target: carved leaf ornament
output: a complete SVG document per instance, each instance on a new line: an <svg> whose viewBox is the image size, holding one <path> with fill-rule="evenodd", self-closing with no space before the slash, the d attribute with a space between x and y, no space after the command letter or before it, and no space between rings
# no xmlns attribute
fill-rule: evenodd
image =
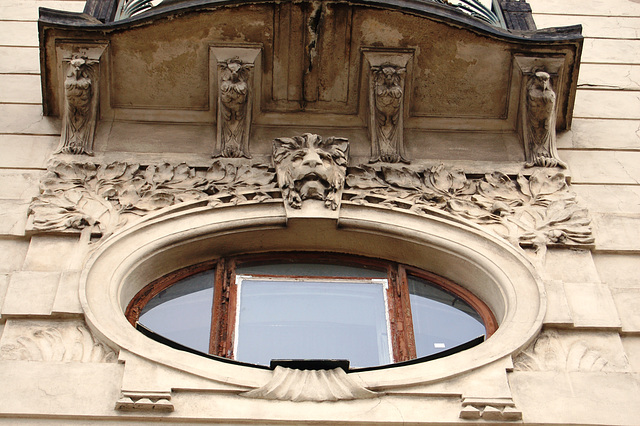
<svg viewBox="0 0 640 426"><path fill-rule="evenodd" d="M342 202L405 210L420 215L428 215L430 209L438 209L487 227L516 246L532 247L539 251L550 245L588 245L594 242L587 210L578 205L575 194L569 190L564 174L553 169L539 167L528 177L522 175L512 178L500 172L489 173L481 177L470 178L460 169L440 165L420 170L399 165L375 167L366 165L347 169ZM30 209L34 231L59 231L94 227L94 232L109 235L132 219L161 208L192 200L207 200L211 207L283 199L273 168L263 164L251 164L247 161L216 160L206 171L183 164L173 165L167 163L147 166L118 162L107 164L52 162L41 182L41 194L33 200Z"/></svg>
<svg viewBox="0 0 640 426"><path fill-rule="evenodd" d="M120 162L98 165L91 163L70 163L55 161L49 167L40 184L41 194L32 201L30 211L33 217L33 229L39 231L62 231L70 229L81 229L92 226L103 235L109 235L133 218L142 216L152 211L179 203L213 197L212 206L225 202L234 204L249 201L244 192L254 192L254 197L269 198L269 194L260 190L267 190L275 178L273 172L265 165L244 165L224 164L216 160L208 170L201 172L185 164L173 165L166 163L144 167L139 165Z"/></svg>
<svg viewBox="0 0 640 426"><path fill-rule="evenodd" d="M427 214L427 208L435 208L489 227L496 233L517 246L531 246L538 250L549 244L568 244L583 245L594 243L587 211L577 205L574 192L569 191L564 174L550 169L538 169L528 178L520 174L515 180L500 172L493 172L481 178L469 179L461 169L448 169L442 164L420 172L404 167L383 167L378 170L367 166L352 169L346 180L349 190L345 191L345 199L360 204L376 204L391 208L403 208L419 214Z"/></svg>
<svg viewBox="0 0 640 426"><path fill-rule="evenodd" d="M117 356L109 347L95 340L87 328L83 324L75 327L65 327L47 326L37 327L32 329L12 342L7 343L0 347L0 360L20 360L54 362L116 362Z"/></svg>

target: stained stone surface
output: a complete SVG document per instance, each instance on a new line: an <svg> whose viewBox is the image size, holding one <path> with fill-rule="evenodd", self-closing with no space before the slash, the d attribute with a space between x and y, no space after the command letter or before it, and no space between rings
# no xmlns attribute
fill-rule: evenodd
<svg viewBox="0 0 640 426"><path fill-rule="evenodd" d="M636 0L529 0L539 28L583 24L585 39L571 129L558 131L559 158L569 164L564 176L572 182L559 192L578 202L569 209L541 207L558 193L543 194L537 207L493 172L504 171L516 189L531 179L517 127L521 82L511 55L532 49L503 40L488 49L488 35L430 20L419 28L417 17L396 11L350 9L347 3L288 3L248 5L241 15L228 8L210 23L211 11L115 32L104 77L113 86L103 94L93 157L52 155L62 134L60 117L43 116L37 25L39 7L82 12L84 1L5 0L0 3L0 369L4 391L0 411L0 424L20 425L233 422L251 424L379 423L452 424L492 421L529 424L637 425L640 414L640 100L640 3ZM176 219L195 210L215 213L207 226L217 227L246 215L240 231L221 237L225 247L311 247L331 243L326 235L354 235L353 223L372 213L392 219L409 242L418 232L454 242L459 234L435 234L432 227L444 219L463 224L479 235L500 224L516 224L510 246L491 233L486 243L498 241L536 277L546 310L528 344L474 371L423 381L403 368L347 375L355 392L353 401L327 401L328 388L345 382L306 388L298 382L288 387L325 402L274 401L240 396L269 384L273 372L223 364L175 351L163 364L150 359L158 352L172 350L135 332L121 314L130 296L104 303L115 310L108 321L136 337L135 347L148 357L114 351L91 323L83 291L87 260L131 229L164 217L169 206ZM314 227L304 229L305 219L287 216L271 160L273 139L309 133L349 139L350 155L342 207L363 213L338 224L321 202ZM257 96L249 143L253 170L239 162L217 163L212 158L216 140L217 70L211 66L210 47L216 44L262 45L255 66L269 70L256 83ZM400 52L413 58L406 66L405 147L411 165L368 164L371 152L368 118L368 76L362 71L363 49ZM518 247L521 235L556 237L557 226L580 235L590 226L589 241L576 250L542 244L523 253ZM46 192L58 201L44 206L56 226L38 235L27 219L31 201ZM144 264L137 271L152 277L207 257L181 247L161 265ZM112 165L106 174L83 176L61 169L64 179L51 179L51 162ZM501 296L472 267L456 273L493 305ZM65 221L78 209L105 224L68 236ZM370 248L416 263L426 260L407 242ZM252 223L270 231L290 229L307 238L272 241L252 227ZM428 365L429 374L441 372L457 360L453 356ZM157 395L168 396L174 411L153 410ZM117 410L115 405L127 395L137 396L129 411ZM442 254L430 259L440 271L452 270ZM375 241L379 229L372 225L363 241ZM354 240L344 239L349 252L363 250ZM505 260L481 249L476 254L500 262ZM314 30L313 13L325 27L324 33ZM499 351L491 338L478 348ZM104 273L126 272L126 261ZM167 222L162 235L173 235L172 223ZM531 309L531 303L522 303L517 310ZM53 97L53 112L61 104ZM182 18L188 25L173 26Z"/></svg>

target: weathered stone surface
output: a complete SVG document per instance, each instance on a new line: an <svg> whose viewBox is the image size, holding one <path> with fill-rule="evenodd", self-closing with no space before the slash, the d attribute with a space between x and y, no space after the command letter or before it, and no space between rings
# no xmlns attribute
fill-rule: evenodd
<svg viewBox="0 0 640 426"><path fill-rule="evenodd" d="M13 168L23 168L34 169L43 168L59 140L59 138L51 136L6 135L0 135L0 150L3 154L0 158L0 167Z"/></svg>
<svg viewBox="0 0 640 426"><path fill-rule="evenodd" d="M36 104L42 103L41 90L39 86L40 82L40 75L11 75L5 74L0 76L0 102L5 103Z"/></svg>
<svg viewBox="0 0 640 426"><path fill-rule="evenodd" d="M594 283L583 283L565 282L565 292L575 327L620 329L621 323L613 300L610 288L607 285Z"/></svg>
<svg viewBox="0 0 640 426"><path fill-rule="evenodd" d="M558 148L585 148L620 149L636 149L640 150L640 123L635 120L626 120L582 119L576 118L573 121L571 130L558 134ZM561 155L565 155L564 151Z"/></svg>
<svg viewBox="0 0 640 426"><path fill-rule="evenodd" d="M625 332L636 333L640 332L640 315L637 314L640 312L640 289L616 288L612 288L611 290L613 297L622 325L622 331Z"/></svg>
<svg viewBox="0 0 640 426"><path fill-rule="evenodd" d="M155 124L116 122L103 125L98 125L94 147L97 151L117 151L143 153L163 153L163 159L166 160L166 153L203 153L210 156L213 149L213 141L215 137L215 128L210 125L197 125ZM118 160L122 161L122 155L118 155Z"/></svg>
<svg viewBox="0 0 640 426"><path fill-rule="evenodd" d="M1 309L3 305L8 287L9 279L9 275L5 274L0 274L0 320L2 320L2 314ZM0 340L4 330L0 328Z"/></svg>
<svg viewBox="0 0 640 426"><path fill-rule="evenodd" d="M601 250L640 250L640 216L632 214L610 214L596 213L592 215L593 219L594 231L597 241L596 249Z"/></svg>
<svg viewBox="0 0 640 426"><path fill-rule="evenodd" d="M60 135L60 120L53 117L44 117L42 114L42 105L9 104L0 104L0 134L19 134L42 135Z"/></svg>
<svg viewBox="0 0 640 426"><path fill-rule="evenodd" d="M29 202L25 200L0 199L0 235L7 236L21 236L25 235L26 221L23 216L29 212Z"/></svg>
<svg viewBox="0 0 640 426"><path fill-rule="evenodd" d="M11 21L7 22L0 22L0 45L7 46L38 47L38 36L37 23L33 22L15 22Z"/></svg>
<svg viewBox="0 0 640 426"><path fill-rule="evenodd" d="M3 361L0 365L0 378L11 383L11 391L3 398L0 411L22 417L4 419L8 425L34 422L72 424L75 415L84 415L79 423L157 421L162 414L144 413L137 418L117 419L120 415L139 416L132 413L118 413L114 410L121 384L122 364L80 364ZM638 390L640 383L638 376L608 372L609 376L581 372L578 378L571 374L537 371L513 373L511 382L517 409L522 411L525 421L543 424L636 424L640 415ZM176 421L189 422L190 413L196 413L200 422L218 417L250 423L253 417L265 416L274 424L288 416L284 412L291 409L288 419L295 423L309 421L341 423L341 419L386 422L459 422L460 397L422 397L412 400L404 396L336 404L329 407L323 404L295 408L283 407L282 403L245 399L236 396L177 391L171 401L176 406ZM574 185L573 189L594 211L638 214L637 165L640 158L626 152L614 155L598 152L577 154L561 152L561 159L569 161L575 183L576 175L596 179L595 183L625 183L625 186ZM158 165L166 160L176 165L191 158L182 153L209 153L211 137L213 126L196 126L191 134L163 142L162 132L177 134L175 125L150 126L138 131L129 131L133 126L112 133L102 146L104 150L136 152L156 156ZM640 139L637 120L594 120L577 118L573 123L573 131L560 136L559 145L570 148L640 149ZM547 273L555 279L545 283L549 302L546 321L567 327L573 324L565 294L564 284L557 281L594 283L593 265L573 253L552 251L546 259ZM632 307L622 309L617 291L622 286L640 286L640 255L603 254L596 252L595 265L604 284L614 285L614 298L623 328L636 322L637 310ZM18 133L56 135L59 123L40 117L39 106L21 106L21 111L8 104L0 105L0 133ZM573 13L592 13L589 7L624 15L632 6L636 12L639 4L630 1L544 0L549 10L556 11L571 6ZM51 306L52 312L78 314L76 273L63 273ZM580 82L614 85L633 89L633 82L625 83L624 65L613 66L607 79L601 74L606 66L583 64ZM7 170L4 178L0 172L0 197L28 199L34 186L32 177L11 178L12 170ZM6 272L21 268L27 249L27 242L0 239L0 269L7 249ZM615 229L617 224L607 225L608 217L602 216L607 232L604 246L597 241L597 249L621 241L632 243L638 236L634 228ZM470 159L475 146L463 144L464 134L447 139L446 132L440 139L453 159L457 149ZM640 372L640 339L636 336L624 336L623 346L633 369ZM20 147L13 149L15 139L9 139L0 163L21 164L10 159L21 155ZM610 347L612 354L621 349L614 339L584 336L587 343ZM113 151L106 164L115 161L140 162L137 157ZM489 141L482 144L484 151L499 160L504 153ZM30 1L30 15L35 19L37 6L51 6L49 1ZM628 32L627 28L618 28L603 36L609 37ZM14 67L14 63L0 56L0 68ZM36 268L53 268L54 264L42 264L30 263ZM0 16L5 19L6 3L0 7ZM35 244L30 255L47 252L43 249L36 250ZM475 171L481 175L486 164L480 164ZM34 337L25 330L18 335L29 338ZM171 380L187 375L176 371ZM530 0L535 9L543 0ZM166 51L158 50L157 54L167 60ZM438 72L430 76L437 86ZM456 378L443 380L445 388ZM482 392L493 393L490 383ZM596 101L588 107L603 108ZM507 158L518 160L517 151ZM239 39L231 27L229 36ZM11 117L4 117L2 111L10 111ZM591 356L592 345L588 345L587 356ZM153 363L147 372L156 373ZM585 164L581 161L590 156L594 157ZM387 29L380 20L377 28ZM577 344L570 354L579 353ZM563 24L572 23L571 18L565 18ZM2 279L0 275L0 298L2 294ZM588 365L584 359L578 367ZM624 114L636 114L631 109ZM54 414L64 417L52 419Z"/></svg>
<svg viewBox="0 0 640 426"><path fill-rule="evenodd" d="M634 335L628 336L622 336L622 343L626 354L629 360L630 365L633 371L640 372L640 336Z"/></svg>
<svg viewBox="0 0 640 426"><path fill-rule="evenodd" d="M640 383L640 375L632 373L590 373L576 372L572 373L558 372L515 372L508 375L517 408L522 409L524 420L529 423L540 424L599 424L635 426L640 415L640 396L637 390Z"/></svg>
<svg viewBox="0 0 640 426"><path fill-rule="evenodd" d="M573 324L573 320L566 296L563 281L549 280L545 282L545 287L547 294L547 309L545 313L544 323L549 325L572 326Z"/></svg>
<svg viewBox="0 0 640 426"><path fill-rule="evenodd" d="M623 65L601 64L585 64L581 66L578 83L578 88L593 88L611 90L631 90L636 91L640 90L640 65Z"/></svg>
<svg viewBox="0 0 640 426"><path fill-rule="evenodd" d="M53 303L61 274L53 272L39 272L23 271L21 272L14 272L11 276L5 299L1 313L3 316L8 315L38 315L43 316L50 315Z"/></svg>
<svg viewBox="0 0 640 426"><path fill-rule="evenodd" d="M0 6L0 16L5 20L28 21L37 21L38 17L38 7L42 7L75 12L82 12L84 8L84 2L80 1L61 1L43 0L41 1L13 1L3 2Z"/></svg>
<svg viewBox="0 0 640 426"><path fill-rule="evenodd" d="M123 366L119 364L44 363L0 361L0 373L6 382L12 383L12 391L7 393L0 410L3 414L18 415L26 413L47 417L43 424L50 424L56 416L62 415L113 416L114 406L120 391L119 387ZM85 418L79 422L86 425L99 424ZM15 418L10 420L10 424L21 424ZM67 418L62 422L67 424L71 421Z"/></svg>
<svg viewBox="0 0 640 426"><path fill-rule="evenodd" d="M632 0L610 0L606 1L600 0L565 0L562 2L557 2L553 0L527 0L532 8L534 13L554 14L561 15L564 17L578 13L581 15L600 15L604 17L617 16L640 16L637 4Z"/></svg>
<svg viewBox="0 0 640 426"><path fill-rule="evenodd" d="M5 238L0 238L0 272L6 273L20 270L24 261L29 245L29 240L3 237Z"/></svg>
<svg viewBox="0 0 640 426"><path fill-rule="evenodd" d="M24 271L63 271L68 269L73 261L75 252L79 249L78 239L78 235L60 236L34 235L32 237L23 267Z"/></svg>
<svg viewBox="0 0 640 426"><path fill-rule="evenodd" d="M620 336L615 332L561 330L548 328L544 330L528 348L514 357L514 367L516 371L534 371L597 372L627 372L631 369L624 353Z"/></svg>
<svg viewBox="0 0 640 426"><path fill-rule="evenodd" d="M24 217L28 212L29 201L25 200L14 200L0 199L0 235L8 235L21 236L25 234L26 221Z"/></svg>
<svg viewBox="0 0 640 426"><path fill-rule="evenodd" d="M571 282L586 282L599 283L600 281L595 265L592 258L591 252L584 250L573 250L551 249L547 251L544 267L545 278L552 280Z"/></svg>
<svg viewBox="0 0 640 426"><path fill-rule="evenodd" d="M96 340L82 320L45 320L9 319L0 340L0 360L85 363L113 363L117 361L117 356L112 349Z"/></svg>
<svg viewBox="0 0 640 426"><path fill-rule="evenodd" d="M601 253L594 253L593 257L595 265L602 282L608 284L612 287L636 288L640 288L640 274L637 272L640 271L640 254L629 253L625 254Z"/></svg>
<svg viewBox="0 0 640 426"><path fill-rule="evenodd" d="M583 25L583 35L586 37L601 38L624 39L636 39L640 38L640 30L637 19L633 17L611 16L590 16L582 15L583 12L590 12L590 8L580 7L579 11L575 9L574 13L580 12L581 16L573 15L534 14L535 23L538 28L545 28L579 24ZM584 68L582 66L580 73L582 74ZM562 7L558 2L557 6ZM535 4L535 0L530 2Z"/></svg>
<svg viewBox="0 0 640 426"><path fill-rule="evenodd" d="M600 39L586 39L582 58L582 63L596 63L627 64L640 64L640 40L622 40Z"/></svg>
<svg viewBox="0 0 640 426"><path fill-rule="evenodd" d="M40 71L39 56L39 52L37 48L11 47L0 47L0 73L15 73L38 74Z"/></svg>
<svg viewBox="0 0 640 426"><path fill-rule="evenodd" d="M61 313L66 314L82 314L83 312L78 295L79 291L80 271L69 271L61 273L60 280L51 311L55 314Z"/></svg>
<svg viewBox="0 0 640 426"><path fill-rule="evenodd" d="M38 183L40 176L42 173L38 171L14 170L0 169L0 199L29 200L38 194Z"/></svg>
<svg viewBox="0 0 640 426"><path fill-rule="evenodd" d="M640 214L640 186L634 185L574 185L572 188L588 208L590 212L613 213L625 213Z"/></svg>
<svg viewBox="0 0 640 426"><path fill-rule="evenodd" d="M606 152L563 150L560 153L562 158L566 160L571 171L572 183L577 184L636 184L640 183L640 168L636 165L640 164L640 152Z"/></svg>
<svg viewBox="0 0 640 426"><path fill-rule="evenodd" d="M640 99L636 92L628 91L600 91L579 89L576 94L576 102L574 112L575 118L596 118L627 119L640 119ZM640 43L638 47L640 51Z"/></svg>

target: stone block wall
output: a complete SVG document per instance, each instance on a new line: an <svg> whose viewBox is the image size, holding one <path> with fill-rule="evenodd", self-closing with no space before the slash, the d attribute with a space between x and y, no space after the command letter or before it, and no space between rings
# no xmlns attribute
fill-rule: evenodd
<svg viewBox="0 0 640 426"><path fill-rule="evenodd" d="M548 305L542 333L523 354L516 356L508 377L514 402L526 424L598 424L635 425L640 417L640 3L636 0L529 0L538 28L582 24L585 41L572 129L559 135L559 156L569 164L572 188L590 211L596 238L593 251L550 249L540 272L546 288ZM3 0L0 6L0 378L4 393L0 407L0 424L91 424L154 421L153 414L133 420L113 410L121 391L122 365L116 362L117 355L92 335L85 324L77 291L83 261L88 249L89 235L25 235L29 202L38 192L38 181L60 139L60 120L42 116L37 29L38 6L80 12L85 1ZM357 420L375 424L377 419L364 416ZM475 420L459 419L460 424L470 424Z"/></svg>

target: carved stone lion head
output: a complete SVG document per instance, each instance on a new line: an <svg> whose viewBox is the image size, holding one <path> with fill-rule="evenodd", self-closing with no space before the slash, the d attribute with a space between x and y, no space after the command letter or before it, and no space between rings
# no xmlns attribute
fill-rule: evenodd
<svg viewBox="0 0 640 426"><path fill-rule="evenodd" d="M276 138L273 147L273 156L278 182L286 202L293 208L300 208L303 200L312 199L324 201L325 205L333 210L337 209L339 202L339 193L343 187L345 180L349 142L346 138L330 137L324 140L318 135L308 133L290 138Z"/></svg>

